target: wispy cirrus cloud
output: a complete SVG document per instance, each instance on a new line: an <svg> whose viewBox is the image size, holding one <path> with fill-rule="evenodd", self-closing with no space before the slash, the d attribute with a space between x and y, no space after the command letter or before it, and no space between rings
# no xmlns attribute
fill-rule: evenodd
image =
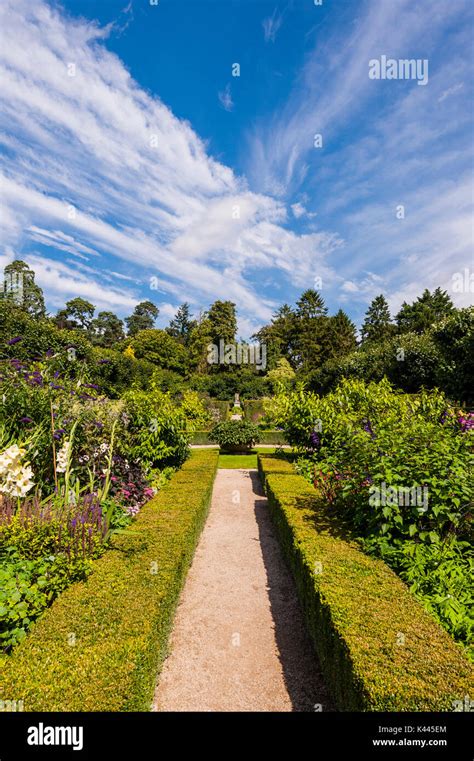
<svg viewBox="0 0 474 761"><path fill-rule="evenodd" d="M474 177L465 156L472 155L473 114L467 103L472 99L472 58L463 54L469 47L473 20L472 5L464 0L454 4L446 0L438 1L434 15L432 4L424 0L415 5L407 0L390 3L365 0L351 23L317 29L317 43L297 77L285 105L257 124L249 133L245 148L247 172L258 189L287 201L304 190L312 202L305 204L309 210L316 209L322 225L336 229L347 243L332 256L332 287L338 298L352 307L359 319L373 295L385 291L395 311L404 299L440 285L448 290L456 304L465 305L473 301L472 293L452 292L452 275L464 267L473 268L472 205L470 188ZM368 61L383 54L395 58L429 58L430 64L429 84L423 88L410 81L376 81L368 79ZM397 219L396 208L404 206L405 218ZM298 217L300 204L291 207ZM321 135L322 148L314 139Z"/></svg>
<svg viewBox="0 0 474 761"><path fill-rule="evenodd" d="M33 244L43 247L33 253L37 278L54 304L74 292L123 313L140 294L125 287L103 291L101 273L135 279L145 284L158 275L164 292L189 299L196 305L206 304L218 297L230 298L240 305L247 320L256 324L268 318L275 303L261 295L247 276L249 269L277 268L297 282L313 260L324 260L337 243L332 233L315 232L303 237L286 230L287 211L285 205L269 195L250 192L246 180L209 155L205 145L187 122L179 119L157 98L140 88L117 56L108 51L104 43L113 28L70 17L43 1L6 0L2 6L3 43L0 53L3 107L0 117L4 133L2 161L3 240L13 251L27 258ZM63 251L81 260L65 265L58 256ZM86 272L82 263L93 256L95 266Z"/></svg>
<svg viewBox="0 0 474 761"><path fill-rule="evenodd" d="M221 104L226 111L232 111L234 107L234 103L232 97L230 84L227 84L224 90L218 92L218 97Z"/></svg>
<svg viewBox="0 0 474 761"><path fill-rule="evenodd" d="M266 18L262 22L265 42L274 42L281 26L283 21L283 14L279 13L277 8L275 8L271 16Z"/></svg>

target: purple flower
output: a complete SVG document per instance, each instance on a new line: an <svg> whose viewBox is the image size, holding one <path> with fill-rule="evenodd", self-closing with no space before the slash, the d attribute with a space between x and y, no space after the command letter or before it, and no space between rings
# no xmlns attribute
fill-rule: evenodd
<svg viewBox="0 0 474 761"><path fill-rule="evenodd" d="M319 447L321 442L318 433L314 432L312 432L310 436L310 440L313 447Z"/></svg>
<svg viewBox="0 0 474 761"><path fill-rule="evenodd" d="M7 345L12 345L16 344L22 340L22 336L18 336L11 339L7 342L9 344Z"/></svg>
<svg viewBox="0 0 474 761"><path fill-rule="evenodd" d="M29 423L33 422L32 418L25 416L20 419L20 422L25 423Z"/></svg>
<svg viewBox="0 0 474 761"><path fill-rule="evenodd" d="M371 426L370 420L366 419L364 419L363 423L363 427L366 432L370 434L371 438L374 439L376 438Z"/></svg>

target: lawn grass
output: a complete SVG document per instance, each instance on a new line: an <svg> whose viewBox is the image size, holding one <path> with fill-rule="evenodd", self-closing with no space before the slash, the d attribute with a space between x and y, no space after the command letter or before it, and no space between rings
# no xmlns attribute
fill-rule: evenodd
<svg viewBox="0 0 474 761"><path fill-rule="evenodd" d="M274 454L277 448L261 447L256 447L247 454L219 454L218 468L231 469L256 469L258 466L257 457L258 453Z"/></svg>

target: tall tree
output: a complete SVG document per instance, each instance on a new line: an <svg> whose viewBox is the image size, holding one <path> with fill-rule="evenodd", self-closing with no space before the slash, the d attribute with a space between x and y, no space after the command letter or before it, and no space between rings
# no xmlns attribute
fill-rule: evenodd
<svg viewBox="0 0 474 761"><path fill-rule="evenodd" d="M143 330L152 329L159 312L158 306L147 300L139 303L135 308L133 314L125 319L129 336L135 336L139 331Z"/></svg>
<svg viewBox="0 0 474 761"><path fill-rule="evenodd" d="M341 357L353 351L357 348L356 327L345 312L340 308L337 313L328 319L328 330L329 346L328 353L330 357Z"/></svg>
<svg viewBox="0 0 474 761"><path fill-rule="evenodd" d="M327 314L327 308L323 299L319 292L313 289L308 289L302 293L302 294L296 303L296 315L301 320L310 320Z"/></svg>
<svg viewBox="0 0 474 761"><path fill-rule="evenodd" d="M294 326L295 315L289 304L283 304L276 312L273 316L270 324L264 326L256 333L252 336L252 340L257 341L266 345L267 357L267 367L271 370L277 368L279 359L283 358L292 364L294 356L293 346Z"/></svg>
<svg viewBox="0 0 474 761"><path fill-rule="evenodd" d="M196 321L192 320L190 316L190 304L186 302L179 307L175 316L170 322L169 326L165 329L167 333L178 340L182 344L187 345L191 331L196 324Z"/></svg>
<svg viewBox="0 0 474 761"><path fill-rule="evenodd" d="M3 297L12 301L34 318L41 318L45 316L45 307L44 298L42 290L35 282L35 273L23 260L15 260L7 265L4 270L3 289Z"/></svg>
<svg viewBox="0 0 474 761"><path fill-rule="evenodd" d="M454 306L447 292L438 287L432 294L427 288L420 297L411 304L404 302L399 312L396 317L398 328L400 333L412 332L419 333L423 333L433 325L452 313Z"/></svg>
<svg viewBox="0 0 474 761"><path fill-rule="evenodd" d="M80 297L68 300L64 309L59 310L55 318L55 321L59 328L74 329L88 331L91 324L95 309L94 305L90 302Z"/></svg>
<svg viewBox="0 0 474 761"><path fill-rule="evenodd" d="M221 338L226 343L230 343L235 342L237 329L236 306L233 302L217 300L210 307L207 318L211 326L211 330L212 342L218 345Z"/></svg>
<svg viewBox="0 0 474 761"><path fill-rule="evenodd" d="M185 348L163 330L159 329L146 329L140 331L131 341L131 346L137 359L145 359L163 369L172 370L184 375L187 369L187 353Z"/></svg>
<svg viewBox="0 0 474 761"><path fill-rule="evenodd" d="M393 335L395 331L395 327L392 322L388 304L383 294L374 298L366 312L364 322L361 329L361 337L363 343L378 341L388 338Z"/></svg>
<svg viewBox="0 0 474 761"><path fill-rule="evenodd" d="M123 326L123 321L116 316L113 312L107 311L101 311L96 318L92 320L89 330L91 341L94 345L111 348L125 337Z"/></svg>
<svg viewBox="0 0 474 761"><path fill-rule="evenodd" d="M189 336L187 347L190 365L191 369L200 374L205 374L209 372L210 368L208 361L208 345L213 343L212 334L212 327L210 321L201 315L197 323L193 328Z"/></svg>
<svg viewBox="0 0 474 761"><path fill-rule="evenodd" d="M321 295L315 289L308 289L301 296L296 305L293 335L293 343L295 354L295 362L297 366L303 373L307 373L319 365L328 356L329 348L329 325L325 303Z"/></svg>

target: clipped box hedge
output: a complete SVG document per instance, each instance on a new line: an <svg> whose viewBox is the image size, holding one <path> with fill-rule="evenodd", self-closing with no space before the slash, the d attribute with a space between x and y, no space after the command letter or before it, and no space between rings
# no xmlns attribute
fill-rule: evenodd
<svg viewBox="0 0 474 761"><path fill-rule="evenodd" d="M282 431L272 430L260 430L260 444L276 445L282 445L287 443ZM196 445L213 445L217 446L214 442L210 440L208 431L197 431L192 435L191 444Z"/></svg>
<svg viewBox="0 0 474 761"><path fill-rule="evenodd" d="M0 700L24 700L24 711L149 711L158 673L164 659L176 604L199 536L207 515L218 459L217 450L201 450L192 452L191 457L155 497L142 509L134 523L122 534L114 537L113 546L96 563L93 571L86 582L73 585L62 594L36 623L26 639L4 662L0 676Z"/></svg>
<svg viewBox="0 0 474 761"><path fill-rule="evenodd" d="M454 702L474 693L473 669L462 650L417 601L406 586L383 561L372 558L362 552L337 518L329 515L313 487L296 473L289 462L271 455L259 454L258 462L271 513L285 557L293 572L302 609L329 687L340 711L453 711Z"/></svg>

